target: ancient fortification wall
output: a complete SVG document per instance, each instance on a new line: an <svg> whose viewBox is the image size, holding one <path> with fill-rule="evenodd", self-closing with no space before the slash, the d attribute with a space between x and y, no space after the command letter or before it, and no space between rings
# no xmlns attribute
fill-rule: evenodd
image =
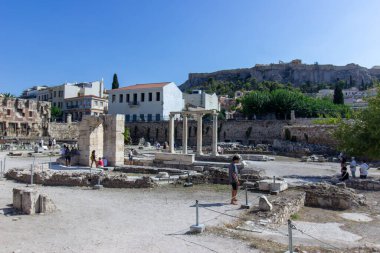
<svg viewBox="0 0 380 253"><path fill-rule="evenodd" d="M61 123L51 122L49 125L48 136L57 140L77 140L79 137L79 123L75 122L76 123Z"/></svg>
<svg viewBox="0 0 380 253"><path fill-rule="evenodd" d="M285 126L282 130L282 140L290 140L307 143L314 144L321 144L335 147L337 144L336 140L333 137L333 132L337 127L333 125L292 125L290 126Z"/></svg>

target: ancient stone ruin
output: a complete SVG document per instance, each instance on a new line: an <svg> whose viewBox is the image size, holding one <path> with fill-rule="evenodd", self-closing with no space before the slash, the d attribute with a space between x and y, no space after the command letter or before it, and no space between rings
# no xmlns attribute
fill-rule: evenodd
<svg viewBox="0 0 380 253"><path fill-rule="evenodd" d="M82 120L79 127L79 135L78 146L80 153L79 164L85 166L90 166L91 162L90 157L93 150L96 152L96 157L105 157L108 161L109 166L120 166L124 164L124 136L123 134L125 130L124 121L125 123L124 115L119 114L117 115L85 116Z"/></svg>
<svg viewBox="0 0 380 253"><path fill-rule="evenodd" d="M50 213L55 211L56 207L54 203L47 195L43 194L39 194L38 191L32 188L13 188L13 208L14 208L23 213L29 215L39 213Z"/></svg>

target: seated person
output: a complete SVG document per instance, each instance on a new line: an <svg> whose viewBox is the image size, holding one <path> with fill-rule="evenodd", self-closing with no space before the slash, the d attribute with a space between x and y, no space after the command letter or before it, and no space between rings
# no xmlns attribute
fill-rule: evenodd
<svg viewBox="0 0 380 253"><path fill-rule="evenodd" d="M349 179L349 174L345 165L343 168L342 166L342 174L340 178L339 179L340 181L344 181Z"/></svg>
<svg viewBox="0 0 380 253"><path fill-rule="evenodd" d="M100 156L97 164L97 166L101 168L105 166L104 165L103 161L101 157Z"/></svg>

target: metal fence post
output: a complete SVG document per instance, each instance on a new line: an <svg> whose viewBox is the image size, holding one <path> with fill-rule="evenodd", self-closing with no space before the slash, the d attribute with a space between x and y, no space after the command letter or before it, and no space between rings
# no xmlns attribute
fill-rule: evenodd
<svg viewBox="0 0 380 253"><path fill-rule="evenodd" d="M289 244L289 253L293 253L292 237L292 226L290 218L288 221L288 228Z"/></svg>
<svg viewBox="0 0 380 253"><path fill-rule="evenodd" d="M196 210L196 224L191 226L190 228L190 232L197 233L202 233L204 231L205 227L205 225L203 224L199 224L199 203L197 199L195 204Z"/></svg>
<svg viewBox="0 0 380 253"><path fill-rule="evenodd" d="M31 166L31 182L30 184L32 187L33 183L33 171L34 167L33 169L34 165L34 162Z"/></svg>

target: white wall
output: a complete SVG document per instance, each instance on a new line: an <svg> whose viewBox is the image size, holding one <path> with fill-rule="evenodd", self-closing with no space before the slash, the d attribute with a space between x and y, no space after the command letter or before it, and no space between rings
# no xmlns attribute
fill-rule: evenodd
<svg viewBox="0 0 380 253"><path fill-rule="evenodd" d="M204 108L206 110L210 110L214 109L219 111L220 109L220 104L217 96L215 93L211 95L208 94L204 92L200 93L202 94L188 94L184 93L183 95L185 103L186 104L184 105L189 104L193 106L200 107Z"/></svg>
<svg viewBox="0 0 380 253"><path fill-rule="evenodd" d="M170 113L174 111L178 112L183 110L184 108L184 101L183 96L181 91L176 84L172 82L164 87L164 97L163 112L164 118L168 118Z"/></svg>

